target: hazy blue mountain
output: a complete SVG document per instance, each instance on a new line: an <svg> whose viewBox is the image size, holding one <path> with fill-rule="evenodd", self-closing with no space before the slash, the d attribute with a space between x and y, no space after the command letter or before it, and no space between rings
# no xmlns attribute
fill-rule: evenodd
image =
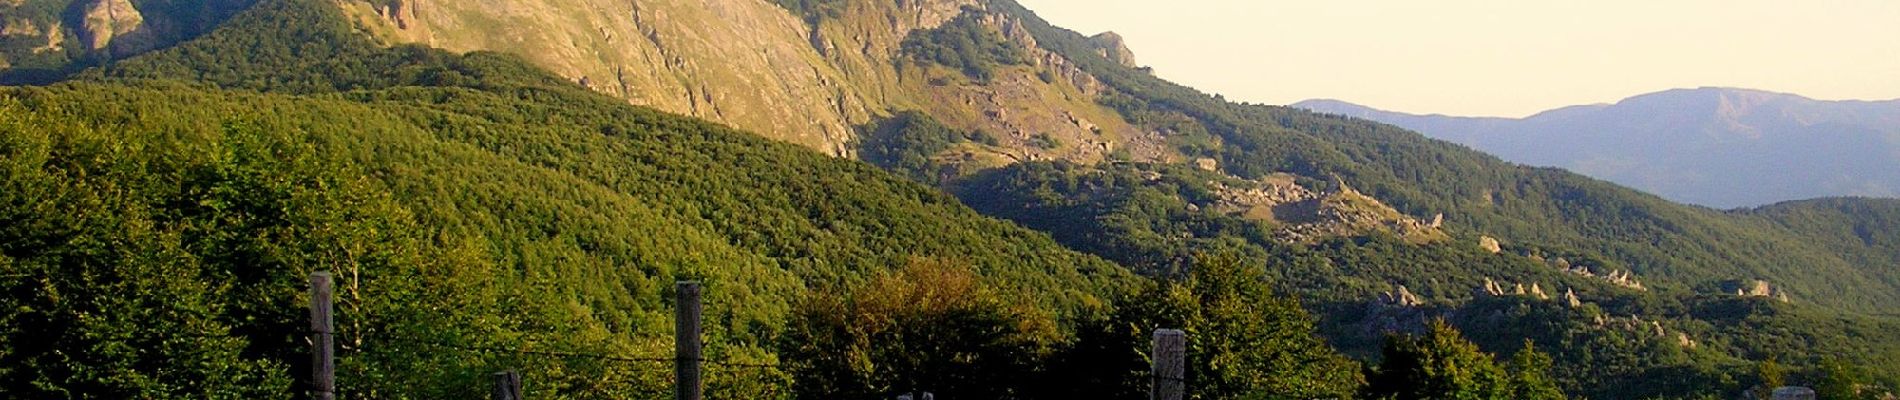
<svg viewBox="0 0 1900 400"><path fill-rule="evenodd" d="M1634 97L1616 103L1566 107L1519 119L1417 115L1385 111L1334 100L1312 100L1296 103L1294 107L1373 120L1412 129L1432 137L1459 143L1520 163L1563 168L1651 192L1676 201L1725 208L1759 205L1790 200L1839 196L1900 197L1900 101L1822 101L1789 94L1730 88L1673 89Z"/></svg>

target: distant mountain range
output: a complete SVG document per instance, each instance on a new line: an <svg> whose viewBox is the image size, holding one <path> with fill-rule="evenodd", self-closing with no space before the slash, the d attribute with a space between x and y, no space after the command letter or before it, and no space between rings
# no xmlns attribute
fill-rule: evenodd
<svg viewBox="0 0 1900 400"><path fill-rule="evenodd" d="M1656 194L1672 200L1720 208L1746 207L1799 199L1846 196L1900 197L1900 101L1821 101L1790 94L1731 88L1701 88L1672 90L1636 96L1617 103L1563 107L1520 119L1418 115L1386 111L1335 100L1308 100L1291 107L1373 120L1410 129L1434 138L1455 142L1519 163L1564 168Z"/></svg>

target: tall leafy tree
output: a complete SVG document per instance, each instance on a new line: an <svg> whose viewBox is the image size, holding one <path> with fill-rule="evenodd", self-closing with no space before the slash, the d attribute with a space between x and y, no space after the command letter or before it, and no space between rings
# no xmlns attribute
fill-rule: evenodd
<svg viewBox="0 0 1900 400"><path fill-rule="evenodd" d="M799 399L883 399L899 393L929 392L943 398L1010 398L1020 396L1034 380L1054 332L1051 320L1007 303L998 294L983 286L966 266L934 260L919 260L895 273L883 274L840 295L814 295L796 307L783 341L783 354L791 360Z"/></svg>
<svg viewBox="0 0 1900 400"><path fill-rule="evenodd" d="M1242 262L1238 256L1224 253L1196 258L1189 276L1182 280L1158 282L1133 299L1124 300L1112 320L1099 323L1093 332L1086 332L1060 365L1061 373L1086 376L1081 381L1095 380L1072 397L1138 398L1146 394L1148 375L1146 358L1155 329L1183 329L1187 334L1187 384L1190 399L1275 398L1349 398L1362 381L1355 362L1337 353L1315 334L1314 320L1294 300L1273 294L1260 265Z"/></svg>
<svg viewBox="0 0 1900 400"><path fill-rule="evenodd" d="M1511 376L1494 362L1491 357L1463 338L1457 330L1442 320L1436 320L1428 323L1424 333L1417 335L1396 335L1389 337L1382 351L1383 362L1369 373L1364 397L1378 399L1412 400L1416 399L1501 400L1514 399Z"/></svg>
<svg viewBox="0 0 1900 400"><path fill-rule="evenodd" d="M1513 398L1521 400L1560 400L1566 398L1562 392L1548 374L1553 364L1551 356L1535 349L1532 341L1526 340L1523 348L1513 355L1508 365L1508 369L1512 373L1510 381L1510 390Z"/></svg>
<svg viewBox="0 0 1900 400"><path fill-rule="evenodd" d="M1819 375L1813 388L1820 399L1851 399L1856 400L1877 398L1878 390L1870 385L1868 376L1864 369L1841 361L1834 358L1823 359L1818 368Z"/></svg>

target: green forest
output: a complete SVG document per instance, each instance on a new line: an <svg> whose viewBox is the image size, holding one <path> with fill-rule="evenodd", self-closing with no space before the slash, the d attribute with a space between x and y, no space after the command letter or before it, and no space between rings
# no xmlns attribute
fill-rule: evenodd
<svg viewBox="0 0 1900 400"><path fill-rule="evenodd" d="M1893 316L1898 273L1875 268L1900 260L1899 207L1875 200L1825 200L1726 212L1688 208L1558 171L1527 169L1379 124L1216 100L1092 56L1081 37L1031 18L1031 31L1112 84L1119 112L1181 127L1187 153L1218 158L1244 179L1277 172L1343 179L1413 215L1439 211L1461 226L1448 243L1418 244L1380 234L1293 245L1272 240L1262 222L1188 209L1224 176L1179 165L1027 162L992 171L947 174L929 157L958 143L995 141L982 132L959 132L918 113L899 113L864 128L864 162L840 159L704 121L638 107L588 91L507 54L377 45L326 1L264 0L193 40L136 57L37 72L54 84L0 87L0 398L285 398L310 390L306 276L315 270L335 273L339 391L344 398L477 398L488 395L490 373L517 369L533 398L668 398L672 392L673 282L704 283L708 399L879 399L921 390L946 398L1148 398L1150 335L1162 327L1187 331L1186 386L1192 399L1364 398L1389 399L1727 398L1767 383L1805 384L1837 399L1900 388L1900 317ZM914 62L944 63L982 80L990 67L1024 62L997 34L961 20L906 43ZM1657 276L1654 290L1639 291L1559 272L1541 260L1561 258ZM1534 281L1575 291L1581 304L1471 293L1487 279ZM1787 288L1800 302L1715 295L1717 282L1760 277ZM1428 301L1415 307L1367 307L1402 284ZM780 1L814 19L836 12L839 1ZM1481 233L1512 239L1495 255L1474 245ZM1402 329L1366 331L1365 321L1391 321ZM1495 192L1495 202L1473 203L1478 192Z"/></svg>

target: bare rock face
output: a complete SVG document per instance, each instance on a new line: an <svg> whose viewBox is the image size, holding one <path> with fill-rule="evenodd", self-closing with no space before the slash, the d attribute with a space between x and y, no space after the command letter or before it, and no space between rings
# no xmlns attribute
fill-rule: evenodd
<svg viewBox="0 0 1900 400"><path fill-rule="evenodd" d="M1745 295L1749 296L1764 297L1770 296L1774 291L1771 285L1767 282L1763 280L1755 280L1747 287Z"/></svg>
<svg viewBox="0 0 1900 400"><path fill-rule="evenodd" d="M437 0L339 0L340 6L385 41L422 44L460 52L493 51L516 54L544 69L574 81L587 80L590 88L634 104L721 122L766 136L837 155L848 155L854 126L866 123L909 90L902 88L891 62L900 41L912 30L934 28L958 13L965 0L936 0L903 2L856 2L841 16L814 24L770 2L754 0L530 0L461 1Z"/></svg>
<svg viewBox="0 0 1900 400"><path fill-rule="evenodd" d="M1565 304L1572 308L1581 307L1582 303L1579 297L1574 292L1572 289L1566 289L1562 297Z"/></svg>
<svg viewBox="0 0 1900 400"><path fill-rule="evenodd" d="M1407 288L1403 285L1399 285L1396 292L1387 292L1381 294L1381 302L1388 305L1404 307L1417 307L1424 304L1421 300Z"/></svg>
<svg viewBox="0 0 1900 400"><path fill-rule="evenodd" d="M78 32L81 43L89 49L96 51L105 51L112 48L123 48L122 52L135 52L143 50L150 45L146 39L146 35L137 35L145 25L145 18L129 0L90 0L84 11Z"/></svg>
<svg viewBox="0 0 1900 400"><path fill-rule="evenodd" d="M1497 239L1487 236L1481 236L1479 242L1480 248L1490 253L1495 254L1502 252L1501 242Z"/></svg>
<svg viewBox="0 0 1900 400"><path fill-rule="evenodd" d="M1504 296L1507 293L1497 283L1487 276L1483 282L1483 284L1478 293L1479 293L1485 296L1494 297Z"/></svg>
<svg viewBox="0 0 1900 400"><path fill-rule="evenodd" d="M462 52L483 50L516 54L544 69L629 103L705 119L842 157L853 157L858 128L901 111L923 111L951 128L992 133L1001 144L954 149L983 165L1052 158L1091 165L1122 153L1137 161L1168 162L1174 151L1162 137L1149 138L1119 114L1095 101L1106 87L1063 56L1040 48L1025 23L1005 14L990 12L980 0L843 0L838 12L819 16L801 15L766 0L339 0L340 6L377 36L391 43L416 43ZM960 73L911 62L903 52L903 40L916 33L940 27L966 15L1027 51L1030 64L1000 68L992 79L980 82L960 78Z"/></svg>
<svg viewBox="0 0 1900 400"><path fill-rule="evenodd" d="M1134 68L1139 67L1134 54L1126 45L1125 41L1120 35L1113 32L1104 32L1090 38L1091 42L1102 56L1125 67Z"/></svg>
<svg viewBox="0 0 1900 400"><path fill-rule="evenodd" d="M1195 167L1205 171L1215 172L1219 171L1219 164L1218 160L1211 158L1198 158L1194 160Z"/></svg>
<svg viewBox="0 0 1900 400"><path fill-rule="evenodd" d="M1400 332L1416 333L1422 330L1427 317L1425 311L1419 307L1424 303L1403 285L1398 285L1397 291L1381 293L1366 305L1366 318L1358 323L1362 334L1368 337L1376 337L1385 333Z"/></svg>
<svg viewBox="0 0 1900 400"><path fill-rule="evenodd" d="M1727 290L1733 295L1743 297L1755 297L1772 298L1782 302L1790 302L1789 296L1783 291L1764 280L1758 280L1736 283L1730 283Z"/></svg>

